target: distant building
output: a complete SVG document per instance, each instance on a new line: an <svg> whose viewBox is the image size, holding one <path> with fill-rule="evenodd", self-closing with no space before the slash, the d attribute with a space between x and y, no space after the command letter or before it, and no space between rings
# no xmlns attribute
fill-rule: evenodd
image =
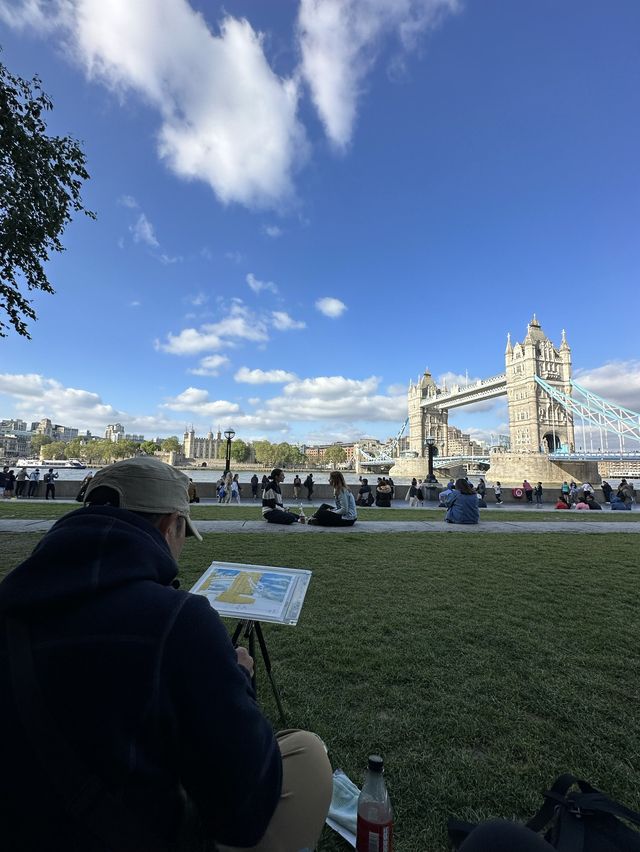
<svg viewBox="0 0 640 852"><path fill-rule="evenodd" d="M346 462L349 463L353 462L355 451L355 443L351 442L333 442L335 443L316 445L312 446L306 445L304 451L308 461L311 464L323 464L326 451L331 447L337 446L342 448L346 454Z"/></svg>
<svg viewBox="0 0 640 852"><path fill-rule="evenodd" d="M78 429L73 428L57 424L53 424L49 418L44 418L39 421L31 423L31 434L40 435L51 438L54 441L59 441L68 442L78 437Z"/></svg>
<svg viewBox="0 0 640 852"><path fill-rule="evenodd" d="M210 429L206 437L196 437L193 427L189 431L185 431L183 439L183 453L185 458L198 459L209 461L217 459L219 449L223 441L220 430L218 430L215 436Z"/></svg>
<svg viewBox="0 0 640 852"><path fill-rule="evenodd" d="M123 440L128 440L141 443L145 440L144 435L132 434L126 433L123 425L118 423L114 424L111 424L106 427L105 434L105 439L116 443Z"/></svg>
<svg viewBox="0 0 640 852"><path fill-rule="evenodd" d="M19 419L4 419L0 421L0 435L16 432L27 432L27 422Z"/></svg>

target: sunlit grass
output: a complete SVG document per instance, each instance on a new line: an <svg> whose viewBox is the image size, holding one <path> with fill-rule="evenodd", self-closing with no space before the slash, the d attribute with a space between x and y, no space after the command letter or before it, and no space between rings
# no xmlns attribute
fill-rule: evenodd
<svg viewBox="0 0 640 852"><path fill-rule="evenodd" d="M494 815L528 817L540 803L540 791L562 770L583 775L631 807L640 808L637 756L640 752L638 549L636 535L478 534L472 537L387 533L383 535L292 536L209 534L202 545L189 540L180 563L183 587L189 588L213 559L312 569L313 575L298 627L265 626L265 633L290 725L316 730L329 746L331 759L359 784L368 753L379 750L386 759L388 781L396 812L397 852L445 852L445 820L451 812L470 820ZM4 565L11 566L24 558L41 536L33 534L0 534ZM259 697L275 726L279 725L274 703L258 662ZM347 845L327 829L320 846L322 852L347 852Z"/></svg>

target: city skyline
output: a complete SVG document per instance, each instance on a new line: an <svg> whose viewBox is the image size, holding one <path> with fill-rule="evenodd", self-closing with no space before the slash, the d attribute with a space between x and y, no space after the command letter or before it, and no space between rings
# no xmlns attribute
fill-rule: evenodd
<svg viewBox="0 0 640 852"><path fill-rule="evenodd" d="M96 433L117 422L146 437L179 435L193 422L198 434L230 426L247 439L315 443L396 435L407 415L407 385L428 367L439 385L470 382L503 372L506 337L522 341L533 313L556 346L566 328L576 380L607 399L640 411L640 361L637 342L640 194L638 90L640 61L633 36L640 26L640 6L630 0L606 4L530 2L509 6L490 0L347 0L338 7L324 0L264 4L253 0L212 3L178 0L100 3L95 0L44 3L0 0L1 58L11 72L29 78L38 73L54 104L48 130L82 139L91 178L82 193L98 221L76 219L62 238L67 250L48 265L57 294L33 296L39 322L30 324L31 342L13 335L1 340L0 409L4 418L50 419ZM505 401L452 413L451 423L479 441L508 431Z"/></svg>

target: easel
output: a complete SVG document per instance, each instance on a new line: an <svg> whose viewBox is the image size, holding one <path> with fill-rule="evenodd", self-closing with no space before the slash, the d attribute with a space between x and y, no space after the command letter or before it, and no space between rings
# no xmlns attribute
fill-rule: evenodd
<svg viewBox="0 0 640 852"><path fill-rule="evenodd" d="M243 638L248 639L249 647L249 653L254 661L254 671L252 677L252 685L257 697L256 671L255 642L255 637L257 636L263 661L272 689L273 693L283 726L286 727L287 723L277 687L272 672L271 664L260 621L248 620L238 621L232 637L232 643L235 648L242 632Z"/></svg>

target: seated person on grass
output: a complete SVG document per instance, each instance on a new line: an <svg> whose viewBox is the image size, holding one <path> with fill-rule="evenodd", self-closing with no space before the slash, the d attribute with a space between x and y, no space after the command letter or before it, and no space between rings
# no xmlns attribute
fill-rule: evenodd
<svg viewBox="0 0 640 852"><path fill-rule="evenodd" d="M329 481L333 488L335 499L335 507L323 503L308 521L309 524L315 525L340 527L353 526L357 518L357 511L353 495L347 487L342 472L334 471L330 473Z"/></svg>
<svg viewBox="0 0 640 852"><path fill-rule="evenodd" d="M445 516L445 521L449 523L470 524L479 524L479 516L478 499L473 485L463 478L459 478L455 484L455 489L449 496L446 502L447 512Z"/></svg>
<svg viewBox="0 0 640 852"><path fill-rule="evenodd" d="M262 514L264 519L269 523L284 525L290 525L297 522L305 523L305 517L291 512L286 509L283 504L280 483L284 482L285 476L282 469L275 468L271 473L265 485L262 497Z"/></svg>
<svg viewBox="0 0 640 852"><path fill-rule="evenodd" d="M558 500L555 506L555 509L569 509L571 508L568 494L565 494L565 492L561 492L558 498Z"/></svg>
<svg viewBox="0 0 640 852"><path fill-rule="evenodd" d="M104 467L90 480L84 506L58 520L27 559L0 583L0 722L3 732L0 811L2 850L26 852L113 852L241 847L266 852L315 848L331 801L331 769L323 743L309 731L285 731L277 735L258 705L252 683L253 660L244 648L234 648L225 625L205 597L177 589L178 562L187 536L202 540L189 515L188 476L153 457L141 456ZM211 554L201 554L205 566Z"/></svg>
<svg viewBox="0 0 640 852"><path fill-rule="evenodd" d="M592 492L585 494L585 501L589 507L590 510L602 510L601 506L595 499Z"/></svg>

